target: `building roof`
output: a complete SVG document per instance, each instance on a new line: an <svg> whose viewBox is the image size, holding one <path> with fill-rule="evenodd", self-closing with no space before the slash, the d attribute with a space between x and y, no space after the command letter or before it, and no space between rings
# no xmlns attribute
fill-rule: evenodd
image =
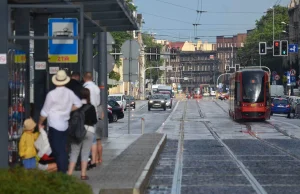
<svg viewBox="0 0 300 194"><path fill-rule="evenodd" d="M186 42L170 42L169 45L170 48L179 48L181 50L183 47L185 43Z"/></svg>

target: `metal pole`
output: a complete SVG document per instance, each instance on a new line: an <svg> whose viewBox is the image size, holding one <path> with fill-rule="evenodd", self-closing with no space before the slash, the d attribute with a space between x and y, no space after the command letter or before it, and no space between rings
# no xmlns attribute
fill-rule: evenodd
<svg viewBox="0 0 300 194"><path fill-rule="evenodd" d="M262 58L261 60L261 54L260 57L260 69L261 67L261 62Z"/></svg>
<svg viewBox="0 0 300 194"><path fill-rule="evenodd" d="M84 70L85 72L89 72L93 73L93 38L91 33L85 33L84 40ZM94 74L93 76L95 76Z"/></svg>
<svg viewBox="0 0 300 194"><path fill-rule="evenodd" d="M100 66L100 82L101 100L101 105L103 110L107 110L107 33L105 32L100 32L99 39L100 41L98 45L99 52L101 61ZM103 137L108 137L108 125L107 114L104 114L104 118L103 120L104 124Z"/></svg>
<svg viewBox="0 0 300 194"><path fill-rule="evenodd" d="M273 42L275 39L275 9L273 5Z"/></svg>
<svg viewBox="0 0 300 194"><path fill-rule="evenodd" d="M0 86L1 84L0 91L1 96L0 101L0 121L2 130L0 130L0 168L7 168L8 166L8 132L8 118L8 67L7 60L1 63L4 63L0 65L0 75L2 82L1 80ZM8 17L8 5L7 1L0 1L0 23L3 23L2 28L0 31L0 54L3 54L7 59L8 45L8 40L7 42L8 36L8 27L7 23Z"/></svg>
<svg viewBox="0 0 300 194"><path fill-rule="evenodd" d="M131 93L131 70L132 54L132 39L130 39L129 52L129 66L128 64L129 72L128 70L129 74L129 86L128 90L129 90L128 94L130 97ZM130 105L130 99L129 101L128 116L128 134L130 134L130 111L131 113L130 108L131 110Z"/></svg>

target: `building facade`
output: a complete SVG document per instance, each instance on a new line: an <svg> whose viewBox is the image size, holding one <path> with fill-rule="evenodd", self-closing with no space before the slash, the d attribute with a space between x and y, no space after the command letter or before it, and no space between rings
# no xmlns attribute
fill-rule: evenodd
<svg viewBox="0 0 300 194"><path fill-rule="evenodd" d="M241 33L231 37L219 36L216 37L217 55L217 57L220 61L220 72L225 72L225 66L228 65L233 69L238 62L237 55L238 49L244 47L245 42L247 37L247 34L245 33Z"/></svg>
<svg viewBox="0 0 300 194"><path fill-rule="evenodd" d="M288 30L289 40L289 44L300 44L300 30L299 26L300 18L300 4L299 0L291 0L291 1L288 7L289 19ZM297 73L297 75L299 75L300 69L299 57L300 59L299 52L297 54L295 53L290 53L288 57L288 63L290 66L290 68L296 69Z"/></svg>
<svg viewBox="0 0 300 194"><path fill-rule="evenodd" d="M179 56L180 58L180 68L181 79L179 80L182 90L186 92L191 91L195 88L197 88L202 84L207 84L216 85L216 79L219 74L219 68L220 70L219 62L217 58L217 52L215 51L195 51L193 52L180 52ZM182 79L184 78L188 78L188 80Z"/></svg>

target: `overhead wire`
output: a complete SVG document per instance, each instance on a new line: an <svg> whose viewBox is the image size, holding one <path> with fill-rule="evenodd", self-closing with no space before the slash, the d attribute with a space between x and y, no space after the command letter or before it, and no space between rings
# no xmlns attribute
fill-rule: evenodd
<svg viewBox="0 0 300 194"><path fill-rule="evenodd" d="M210 14L209 13L219 14L223 13L221 14L262 14L265 12L261 11L263 12L253 11L235 11L237 12L233 11L220 12L212 11L206 11L206 13ZM194 11L199 11L199 10L198 6L197 9L192 8L188 7L173 3L162 0L155 0L159 2L160 2L174 6L189 10Z"/></svg>

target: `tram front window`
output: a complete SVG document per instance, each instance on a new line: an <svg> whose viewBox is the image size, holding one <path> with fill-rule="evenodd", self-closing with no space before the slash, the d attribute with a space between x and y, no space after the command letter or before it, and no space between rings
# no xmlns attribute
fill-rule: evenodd
<svg viewBox="0 0 300 194"><path fill-rule="evenodd" d="M254 103L260 103L264 102L264 72L243 72L242 78L243 92L243 102Z"/></svg>

